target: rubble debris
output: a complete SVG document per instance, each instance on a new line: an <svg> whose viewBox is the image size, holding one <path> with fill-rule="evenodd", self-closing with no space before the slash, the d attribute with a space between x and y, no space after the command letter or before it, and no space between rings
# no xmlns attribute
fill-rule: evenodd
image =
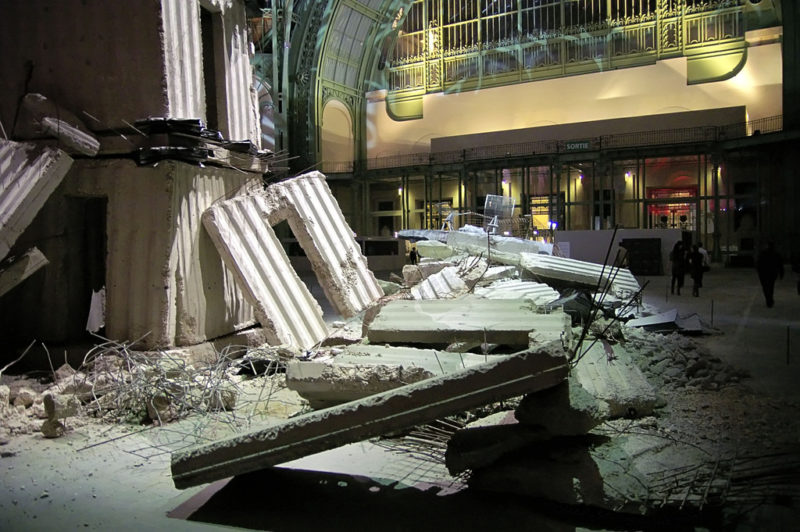
<svg viewBox="0 0 800 532"><path fill-rule="evenodd" d="M592 299L585 291L577 290L569 294L551 301L544 306L548 310L560 308L571 317L573 326L594 322L591 318L591 314L593 307Z"/></svg>
<svg viewBox="0 0 800 532"><path fill-rule="evenodd" d="M575 378L571 378L553 388L525 396L515 410L515 417L522 424L541 426L552 436L570 436L586 434L609 417L610 411L609 406L604 400L598 399L587 391Z"/></svg>
<svg viewBox="0 0 800 532"><path fill-rule="evenodd" d="M7 258L4 264L0 264L0 297L29 277L41 268L49 263L46 257L35 246L18 257Z"/></svg>
<svg viewBox="0 0 800 532"><path fill-rule="evenodd" d="M403 286L395 282L378 279L377 281L382 290L384 294L388 296L393 295L403 290Z"/></svg>
<svg viewBox="0 0 800 532"><path fill-rule="evenodd" d="M485 272L481 278L481 283L488 283L512 278L518 275L517 268L513 266L490 266Z"/></svg>
<svg viewBox="0 0 800 532"><path fill-rule="evenodd" d="M436 273L427 277L411 288L410 292L413 299L420 300L429 299L450 299L465 294L469 289L467 285L459 273L459 268L455 266L448 266Z"/></svg>
<svg viewBox="0 0 800 532"><path fill-rule="evenodd" d="M529 342L529 333L533 331L549 332L558 338L568 327L566 315L560 312L540 314L532 303L524 300L488 300L468 295L455 300L420 300L416 301L398 300L387 303L370 325L367 335L370 343L384 343L444 345L460 341L471 342L496 343L513 346L527 346Z"/></svg>
<svg viewBox="0 0 800 532"><path fill-rule="evenodd" d="M560 257L539 254L523 253L520 260L520 266L538 280L546 282L571 285L586 288L603 290L604 285L609 285L609 292L622 299L629 299L639 293L641 288L638 282L628 269L615 267Z"/></svg>
<svg viewBox="0 0 800 532"><path fill-rule="evenodd" d="M179 489L267 467L345 444L396 431L487 403L554 386L567 376L566 352L558 342L545 349L495 359L482 365L405 386L357 401L298 416L286 422L172 454L172 474L175 485Z"/></svg>
<svg viewBox="0 0 800 532"><path fill-rule="evenodd" d="M41 94L35 93L27 93L22 100L20 118L17 122L15 132L16 138L33 139L51 136L57 138L61 146L83 155L94 156L99 152L100 142L77 116Z"/></svg>
<svg viewBox="0 0 800 532"><path fill-rule="evenodd" d="M489 299L524 299L529 300L538 306L544 306L549 303L558 299L560 296L559 292L544 283L516 279L512 280L501 280L485 286L475 288L474 295ZM513 269L513 267L504 267ZM559 305L552 305L556 307Z"/></svg>
<svg viewBox="0 0 800 532"><path fill-rule="evenodd" d="M358 399L429 378L485 363L486 359L482 355L400 347L368 345L352 345L338 351L333 357L327 356L307 361L292 360L287 364L286 383L288 388L297 392L316 409Z"/></svg>
<svg viewBox="0 0 800 532"><path fill-rule="evenodd" d="M415 285L428 277L437 273L449 266L453 266L452 262L439 261L441 262L426 262L414 265L404 265L402 272L403 278L403 283L407 286Z"/></svg>
<svg viewBox="0 0 800 532"><path fill-rule="evenodd" d="M14 243L32 221L52 192L56 189L73 163L72 158L59 149L31 144L0 140L0 160L5 163L0 171L0 259L5 258Z"/></svg>

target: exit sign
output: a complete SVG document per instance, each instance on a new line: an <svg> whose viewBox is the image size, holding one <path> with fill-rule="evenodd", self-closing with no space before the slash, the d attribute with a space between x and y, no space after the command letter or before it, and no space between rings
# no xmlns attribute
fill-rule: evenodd
<svg viewBox="0 0 800 532"><path fill-rule="evenodd" d="M582 151L590 149L590 140L580 140L578 141L569 141L565 142L565 151Z"/></svg>

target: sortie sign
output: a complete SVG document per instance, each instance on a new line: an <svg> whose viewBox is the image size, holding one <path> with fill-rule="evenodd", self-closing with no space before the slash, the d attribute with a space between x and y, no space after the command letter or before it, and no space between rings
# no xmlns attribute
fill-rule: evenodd
<svg viewBox="0 0 800 532"><path fill-rule="evenodd" d="M590 149L590 140L580 140L578 141L569 141L565 142L565 151L581 151Z"/></svg>

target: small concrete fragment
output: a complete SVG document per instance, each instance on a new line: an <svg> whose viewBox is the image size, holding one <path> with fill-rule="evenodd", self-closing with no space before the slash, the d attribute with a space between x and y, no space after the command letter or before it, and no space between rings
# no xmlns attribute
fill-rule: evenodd
<svg viewBox="0 0 800 532"><path fill-rule="evenodd" d="M608 414L610 418L623 417L641 417L651 414L659 402L657 395L640 370L622 346L609 344L604 340L593 345L573 368L572 376L590 395L607 403L609 408Z"/></svg>
<svg viewBox="0 0 800 532"><path fill-rule="evenodd" d="M21 387L17 392L13 402L13 406L22 406L26 408L30 407L34 402L36 400L37 394L35 391L30 388L26 387Z"/></svg>
<svg viewBox="0 0 800 532"><path fill-rule="evenodd" d="M371 343L392 343L411 344L415 343L444 344L464 342L495 343L516 346L527 346L529 342L529 332L536 330L546 330L558 335L565 330L566 324L563 313L541 314L537 313L535 305L527 301L503 300L488 300L475 297L465 296L454 300L424 300L418 301L398 300L387 303L369 327L368 338Z"/></svg>
<svg viewBox="0 0 800 532"><path fill-rule="evenodd" d="M586 434L608 418L609 408L605 402L597 399L590 394L579 384L571 378L553 388L525 396L515 410L516 419L523 424L543 427L548 433L554 436Z"/></svg>
<svg viewBox="0 0 800 532"><path fill-rule="evenodd" d="M421 257L435 259L445 259L451 257L454 253L453 248L441 242L430 240L424 240L416 243L416 247L418 252Z"/></svg>
<svg viewBox="0 0 800 532"><path fill-rule="evenodd" d="M50 262L46 258L35 246L19 257L12 258L11 262L0 269L0 297L19 284L41 268Z"/></svg>
<svg viewBox="0 0 800 532"><path fill-rule="evenodd" d="M298 416L286 422L172 454L172 475L177 488L183 488L267 467L335 447L413 426L484 404L554 386L566 377L568 370L564 349L559 345L551 345L547 349L500 358L482 365L398 388L354 402Z"/></svg>
<svg viewBox="0 0 800 532"><path fill-rule="evenodd" d="M48 419L53 420L63 419L77 415L80 408L80 403L77 398L71 395L65 395L53 393L45 393L43 397L43 401L45 413Z"/></svg>
<svg viewBox="0 0 800 532"><path fill-rule="evenodd" d="M42 424L40 430L45 438L57 438L63 436L66 431L66 427L59 420L55 419L46 419Z"/></svg>

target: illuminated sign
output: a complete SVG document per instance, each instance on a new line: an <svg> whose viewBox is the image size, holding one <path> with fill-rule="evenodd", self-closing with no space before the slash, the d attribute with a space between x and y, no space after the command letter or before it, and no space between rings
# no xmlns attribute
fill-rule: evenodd
<svg viewBox="0 0 800 532"><path fill-rule="evenodd" d="M579 141L569 141L565 142L565 151L581 151L590 149L590 140L581 140Z"/></svg>

